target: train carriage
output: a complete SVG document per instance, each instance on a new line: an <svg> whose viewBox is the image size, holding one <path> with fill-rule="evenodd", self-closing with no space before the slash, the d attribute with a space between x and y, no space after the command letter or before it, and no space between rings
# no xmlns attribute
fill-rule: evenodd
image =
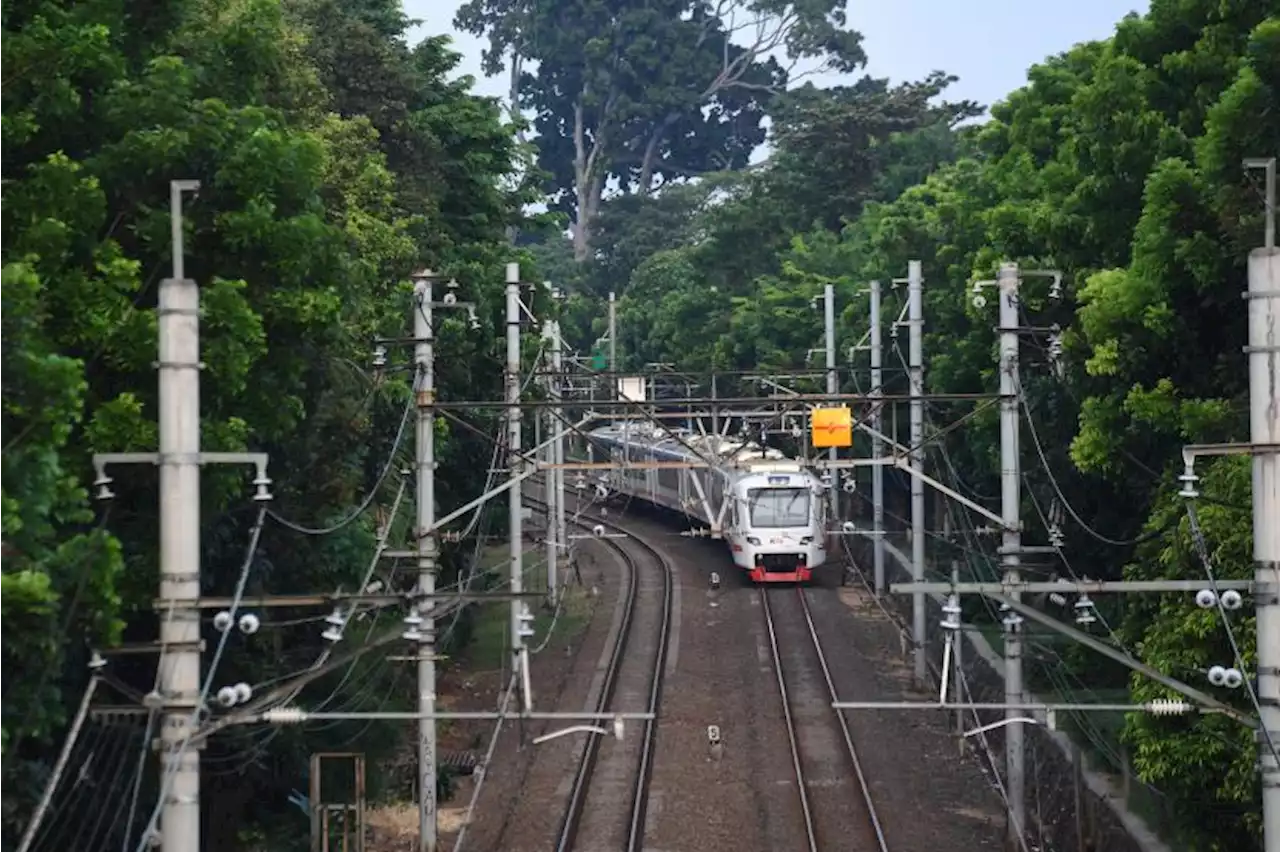
<svg viewBox="0 0 1280 852"><path fill-rule="evenodd" d="M721 436L629 423L606 425L589 432L589 439L598 455L606 455L615 465L605 483L610 490L684 515L710 529L712 535L727 542L733 561L754 582L806 582L829 558L826 494L822 481L801 462L760 445ZM702 465L698 467L661 467L662 462Z"/></svg>

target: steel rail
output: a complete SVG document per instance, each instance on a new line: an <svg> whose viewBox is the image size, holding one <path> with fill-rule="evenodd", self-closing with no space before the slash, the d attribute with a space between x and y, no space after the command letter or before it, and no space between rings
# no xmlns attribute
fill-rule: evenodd
<svg viewBox="0 0 1280 852"><path fill-rule="evenodd" d="M792 757L798 792L804 819L806 836L810 852L817 852L822 846L819 841L813 807L809 799L800 739L791 710L792 701L787 688L782 655L779 647L773 612L770 602L771 595L783 593L782 589L772 590L763 587L760 591L765 619ZM869 823L876 839L874 852L889 852L888 844L875 806L870 787L843 711L832 709L840 728L846 754L850 761ZM837 693L805 593L805 589L797 587L796 591L804 617L811 647L822 673L827 690L833 702Z"/></svg>
<svg viewBox="0 0 1280 852"><path fill-rule="evenodd" d="M851 761L869 818L877 839L878 852L890 852L876 809L868 782L866 777L843 710L834 709L835 714L840 726L847 753ZM800 599L810 637L829 692L834 703L839 699L813 619L804 589L798 587L797 592Z"/></svg>
<svg viewBox="0 0 1280 852"><path fill-rule="evenodd" d="M657 718L661 704L667 664L673 604L674 569L671 563L659 550L643 540L635 538L636 542L652 553L663 569L664 581L662 613L654 666L654 672L651 680L648 711L653 714L653 719L645 721L645 730L635 790L633 797L627 844L627 852L642 852L647 818L649 791L653 768L656 745Z"/></svg>
<svg viewBox="0 0 1280 852"><path fill-rule="evenodd" d="M809 800L795 722L791 712L791 705L784 677L782 660L778 645L775 627L769 600L769 590L761 587L760 592L767 633L771 648L774 666L791 753L808 845L810 852L817 852L818 846L812 810Z"/></svg>
<svg viewBox="0 0 1280 852"><path fill-rule="evenodd" d="M626 847L629 852L639 852L643 847L649 790L656 747L657 716L663 689L671 626L674 574L672 564L657 548L610 520L587 513L581 513L571 522L585 529L598 524L627 534L636 545L652 556L663 572L663 598L655 659L650 684L648 710L655 718L645 720L640 757L630 803ZM631 635L638 592L638 560L622 545L608 539L600 539L621 557L628 570L628 580L623 617L604 677L596 711L604 713L612 702L622 664ZM595 767L602 735L593 732L578 762L568 802L557 833L556 852L566 852L574 848L589 792L588 787ZM530 496L527 501L543 506L546 502Z"/></svg>

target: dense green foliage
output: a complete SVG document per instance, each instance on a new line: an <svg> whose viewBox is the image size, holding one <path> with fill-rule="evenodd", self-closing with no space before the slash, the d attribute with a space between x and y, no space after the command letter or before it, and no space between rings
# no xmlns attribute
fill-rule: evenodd
<svg viewBox="0 0 1280 852"><path fill-rule="evenodd" d="M1245 173L1241 159L1280 153L1280 12L1273 3L1156 0L1147 16L1127 18L1107 41L1082 44L1029 70L1027 85L993 107L989 121L955 129L972 105L936 105L945 77L895 89L873 80L826 92L798 90L777 102L775 147L766 166L747 174L721 174L644 199L621 198L602 205L594 259L569 273L582 294L619 289L620 348L630 367L661 360L691 369L795 368L821 340L821 317L809 301L833 282L842 306L841 350L859 342L866 330L868 280L885 283L885 322L895 318L904 298L888 286L916 258L925 263L927 388L942 393L994 390L994 298L980 309L971 300L970 282L992 278L1000 260L1063 272L1062 298L1051 298L1049 279L1028 278L1022 294L1023 322L1043 330L1024 340L1022 362L1028 412L1023 441L1028 518L1047 517L1063 497L1088 528L1066 516L1066 568L1084 576L1205 578L1177 492L1183 443L1247 438L1247 375L1243 359L1245 255L1261 242L1263 209L1258 175ZM1164 827L1179 834L1179 849L1249 849L1258 838L1256 755L1247 729L1219 718L1188 722L1134 716L1123 731L1137 773L1166 796ZM1234 659L1219 618L1183 596L1098 602L1120 641L1157 667L1203 686L1206 667ZM1201 521L1218 577L1245 577L1250 571L1247 462L1204 463ZM973 494L998 494L994 413L987 409L953 432L932 461L943 478ZM1036 649L1036 686L1056 690L1083 672L1094 688L1128 686L1137 701L1166 694L1158 687L1060 645ZM602 331L594 299L582 297L575 329L583 346ZM886 339L891 386L904 391L905 340ZM1238 613L1234 625L1247 668L1253 662L1253 616ZM935 404L930 418L941 428L972 407ZM1051 360L1047 329L1060 327L1062 356ZM1046 523L1035 522L1027 540L1047 544ZM990 576L991 560L971 555L971 567ZM1222 696L1250 708L1240 690Z"/></svg>
<svg viewBox="0 0 1280 852"><path fill-rule="evenodd" d="M908 259L924 261L928 389L989 392L996 385L992 305L976 307L969 287L1003 260L1064 273L1062 298L1050 298L1048 279L1027 279L1021 306L1026 326L1061 329L1061 358L1043 331L1023 341L1025 518L1049 517L1067 502L1065 560L1089 577L1204 577L1175 481L1181 444L1245 436L1244 257L1263 232L1259 186L1240 160L1280 153L1280 11L1273 0L1153 0L1150 14L1121 21L1112 37L1047 59L980 124L975 104L946 102L947 75L899 85L868 78L825 90L796 84L806 66L856 70L864 58L839 1L695 3L474 0L461 9L459 26L488 39L487 71L504 67L538 134L535 152L493 102L473 96L444 37L408 46L406 20L396 0L85 0L24 0L3 6L3 647L4 838L22 828L85 680L89 649L156 637L156 474L116 468L110 513L91 502L92 453L155 449L156 288L170 268L168 180L198 178L203 189L186 210L187 271L203 295L202 410L205 449L269 451L278 514L312 528L337 523L379 483L409 394L404 371L370 375L371 338L406 333L409 272L423 265L454 276L480 308L480 329L438 314L441 396L499 396L502 263L516 258L570 292L562 327L580 349L602 333L601 297L619 291L619 350L630 367L660 360L693 369L794 369L821 340L821 318L809 301L831 282L841 303L840 350L863 340L869 280L885 283L884 321L896 319ZM1180 849L1244 849L1257 842L1257 784L1249 732L1216 716L1189 721L1131 717L1123 734L1140 778L1164 792ZM377 762L397 741L394 727L316 727L273 734L245 731L214 737L206 754L210 848L232 848L249 836L296 843L305 832L288 792L305 788L305 755L355 740ZM369 512L330 535L313 536L270 525L252 567L250 593L355 587L399 483L392 474ZM1098 602L1118 641L1169 673L1198 683L1206 666L1232 658L1220 621L1182 596ZM244 471L207 467L203 482L205 592L227 595L237 578L253 513ZM1247 462L1204 463L1199 518L1218 577L1246 576L1250 567ZM263 683L308 666L324 644L314 620L236 638L218 680ZM952 432L930 461L939 477L976 496L996 493L994 410L985 408ZM446 508L475 494L493 448L442 418L437 497ZM1077 674L1148 701L1162 690L1058 646L1035 648L1036 688L1057 689ZM400 701L398 665L384 662L347 669L314 685L334 707ZM133 654L112 661L111 674L140 693L151 689L155 660ZM521 213L528 201L544 200L574 227L569 238ZM886 339L889 389L904 390L905 337ZM1253 664L1253 621L1246 608L1234 617L1246 669ZM987 576L989 546L966 532L970 569ZM941 428L973 407L937 404L929 418ZM773 144L766 163L747 169L769 118ZM725 40L745 20L760 20L755 43ZM1029 524L1028 542L1046 543L1048 520ZM445 583L463 560L447 551ZM408 535L404 511L390 535ZM864 369L846 389L866 389Z"/></svg>
<svg viewBox="0 0 1280 852"><path fill-rule="evenodd" d="M851 71L864 61L859 36L846 28L845 0L732 0L711 5L689 0L556 0L471 0L459 11L458 24L470 33L487 36L486 71L496 72L510 51L513 88L521 106L534 112L540 162L547 174L546 190L554 207L572 214L575 258L585 260L592 254L592 235L607 186L615 182L621 193L647 195L657 186L719 170L743 168L766 135L762 123L774 101L796 77L795 62L809 61L811 71L826 68ZM525 63L536 63L536 70L524 71Z"/></svg>
<svg viewBox="0 0 1280 852"><path fill-rule="evenodd" d="M35 0L4 5L3 414L3 608L5 837L23 825L43 782L57 736L86 682L87 648L155 638L157 477L145 468L113 468L114 511L96 527L88 492L93 452L151 450L156 447L156 292L170 265L169 180L191 178L203 185L186 212L186 273L202 287L202 419L205 450L267 450L279 514L312 527L339 519L376 483L408 396L403 372L375 383L366 368L374 334L403 334L410 322L407 275L423 264L455 276L482 308L479 332L453 317L441 321L435 333L454 354L439 370L441 387L494 396L501 382L492 329L500 316L502 264L513 259L504 237L528 196L517 175L523 157L495 102L471 96L468 81L448 81L457 60L441 37L408 48L398 2L303 0L176 0L143 4ZM259 732L216 738L207 753L209 812L237 817L209 820L209 848L236 848L236 830L262 824L295 841L306 822L285 801L290 789L306 789L306 753L359 733L338 729L306 736L285 732L268 745ZM372 551L375 511L329 536L302 536L273 525L262 538L248 591L293 592L358 584ZM203 568L207 593L229 594L238 573L251 521L249 479L239 470L211 467L205 472ZM218 681L260 683L308 666L324 644L317 622L266 629L228 652ZM473 492L492 448L466 435L452 436L441 420L441 500L448 505ZM355 693L389 694L395 665L316 684L340 705ZM155 658L132 656L115 661L108 671L141 692L150 691ZM373 759L393 740L389 726L365 738ZM386 508L398 483L393 474L376 503Z"/></svg>

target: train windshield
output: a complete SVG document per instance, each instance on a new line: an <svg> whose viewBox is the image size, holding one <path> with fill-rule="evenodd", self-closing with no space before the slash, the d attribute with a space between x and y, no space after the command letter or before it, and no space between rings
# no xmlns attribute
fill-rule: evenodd
<svg viewBox="0 0 1280 852"><path fill-rule="evenodd" d="M761 528L807 527L809 523L810 502L811 498L809 491L803 488L765 488L763 489L751 489L748 493L751 526Z"/></svg>

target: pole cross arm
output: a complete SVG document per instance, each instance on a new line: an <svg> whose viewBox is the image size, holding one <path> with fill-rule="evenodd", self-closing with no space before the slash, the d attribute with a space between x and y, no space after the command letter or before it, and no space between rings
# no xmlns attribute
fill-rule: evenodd
<svg viewBox="0 0 1280 852"><path fill-rule="evenodd" d="M1196 592L1209 587L1206 581L1181 580L1127 581L1062 581L1041 582L1027 581L1013 583L991 582L952 582L942 581L917 583L907 582L890 584L890 591L898 594L922 592L928 594L959 594L1006 595L1015 593L1036 594L1059 592L1112 593L1163 593ZM1216 586L1220 590L1232 589L1243 592L1253 592L1256 587L1252 580L1218 580Z"/></svg>
<svg viewBox="0 0 1280 852"><path fill-rule="evenodd" d="M175 454L164 454L157 452L125 452L121 453L97 453L92 456L92 461L96 474L94 485L98 488L97 499L110 500L114 495L109 486L114 480L106 472L108 466L122 464L149 464L158 466L176 458ZM273 499L268 489L271 481L267 474L269 456L264 453L211 452L199 452L177 460L185 461L194 460L198 465L217 464L236 464L253 465L256 469L256 476L253 483L257 488L256 501L268 501Z"/></svg>
<svg viewBox="0 0 1280 852"><path fill-rule="evenodd" d="M1257 727L1257 721L1235 708L1177 679L1163 673L1154 668L1084 632L1065 624L1029 605L1013 598L996 594L988 597L1011 608L1023 616L1050 628L1087 647L1138 672L1167 687L1197 702L1206 708L1229 716L1251 727Z"/></svg>

